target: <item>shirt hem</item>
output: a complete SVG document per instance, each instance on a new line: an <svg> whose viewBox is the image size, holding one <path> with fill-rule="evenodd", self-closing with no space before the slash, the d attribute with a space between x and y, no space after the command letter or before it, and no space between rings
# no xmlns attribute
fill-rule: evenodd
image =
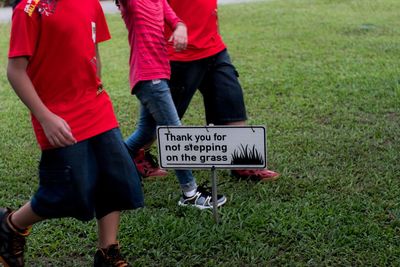
<svg viewBox="0 0 400 267"><path fill-rule="evenodd" d="M98 130L92 133L90 133L86 135L80 136L78 139L77 137L77 142L80 142L91 138L95 136L99 135L103 133L119 127L118 123L115 125L111 125ZM39 146L42 151L50 149L54 149L56 147L54 147L49 144L41 144L38 140Z"/></svg>
<svg viewBox="0 0 400 267"><path fill-rule="evenodd" d="M189 54L190 53L181 53L179 57L178 55L177 57L178 53L171 54L169 57L169 60L172 61L176 61L187 62L191 61L198 60L210 57L219 53L225 49L226 49L226 46L224 45L214 49L207 49L201 52L193 52Z"/></svg>

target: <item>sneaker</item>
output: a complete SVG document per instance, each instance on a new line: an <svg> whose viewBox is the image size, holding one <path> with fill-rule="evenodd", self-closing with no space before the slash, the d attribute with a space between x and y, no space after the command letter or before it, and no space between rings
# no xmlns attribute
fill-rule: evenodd
<svg viewBox="0 0 400 267"><path fill-rule="evenodd" d="M94 258L94 267L131 267L131 266L122 256L120 252L120 249L118 244L114 244L107 247L109 248L103 249L101 248L96 251Z"/></svg>
<svg viewBox="0 0 400 267"><path fill-rule="evenodd" d="M0 262L6 267L20 267L24 266L24 250L26 242L25 238L29 235L29 228L24 231L19 231L10 226L9 217L12 212L10 208L0 208Z"/></svg>
<svg viewBox="0 0 400 267"><path fill-rule="evenodd" d="M279 173L266 169L257 170L255 169L253 170L232 170L231 172L232 176L236 177L240 179L246 179L256 181L273 181L277 179L280 175Z"/></svg>
<svg viewBox="0 0 400 267"><path fill-rule="evenodd" d="M212 195L209 188L203 186L199 186L195 195L191 197L187 197L183 194L181 198L178 203L178 205L183 206L192 206L201 209L212 209L213 207L212 199ZM227 199L224 195L217 195L217 207L221 206L226 203Z"/></svg>
<svg viewBox="0 0 400 267"><path fill-rule="evenodd" d="M165 176L169 173L167 171L160 168L155 157L151 155L150 151L145 151L144 149L140 149L134 158L134 161L136 165L137 169L142 176L143 178L150 177L160 177Z"/></svg>

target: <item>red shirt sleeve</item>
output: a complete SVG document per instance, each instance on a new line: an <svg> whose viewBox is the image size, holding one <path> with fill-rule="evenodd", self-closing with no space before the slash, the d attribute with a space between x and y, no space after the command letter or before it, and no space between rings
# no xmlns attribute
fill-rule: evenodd
<svg viewBox="0 0 400 267"><path fill-rule="evenodd" d="M34 53L37 45L39 30L40 16L38 12L33 12L32 16L29 16L24 10L22 5L19 5L14 11L12 17L12 23L11 30L9 51L8 56L10 58L22 56L32 56Z"/></svg>
<svg viewBox="0 0 400 267"><path fill-rule="evenodd" d="M98 3L97 4L96 27L96 43L99 43L110 39L111 37L106 20L104 13L100 4L99 1L94 1Z"/></svg>
<svg viewBox="0 0 400 267"><path fill-rule="evenodd" d="M176 24L179 22L184 22L179 18L177 16L168 3L167 0L162 0L163 2L164 13L164 17L165 21L169 27L173 30L176 28Z"/></svg>

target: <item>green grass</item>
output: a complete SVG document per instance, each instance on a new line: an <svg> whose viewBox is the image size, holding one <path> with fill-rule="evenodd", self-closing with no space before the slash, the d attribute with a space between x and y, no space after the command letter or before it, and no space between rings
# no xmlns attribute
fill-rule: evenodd
<svg viewBox="0 0 400 267"><path fill-rule="evenodd" d="M211 213L176 207L179 196L178 185L172 171L167 179L145 181L146 209L123 213L120 238L124 252L136 266L399 266L400 262L400 45L399 0L282 0L269 2L221 6L219 10L220 27L234 63L240 73L250 124L268 126L268 167L283 174L277 182L260 184L236 180L230 177L228 171L218 171L219 191L227 195L229 202L220 210L221 224L214 224ZM40 155L31 128L28 113L8 85L5 75L9 25L0 24L0 105L0 206L19 207L33 194L37 185L37 163ZM36 224L28 242L27 266L91 266L96 243L95 222L84 223L71 219L61 219ZM127 75L128 50L125 29L118 15L111 15L108 20L113 39L101 46L104 82L113 100L124 137L134 129L138 114L137 99L129 95ZM204 125L202 98L197 94L183 122L188 125ZM196 170L197 179L201 182L209 180L210 172Z"/></svg>

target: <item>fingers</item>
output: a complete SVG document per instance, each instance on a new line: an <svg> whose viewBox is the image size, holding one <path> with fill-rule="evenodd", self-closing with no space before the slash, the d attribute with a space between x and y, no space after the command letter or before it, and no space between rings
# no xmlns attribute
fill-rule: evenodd
<svg viewBox="0 0 400 267"><path fill-rule="evenodd" d="M51 145L56 148L61 147L67 146L63 143L63 141L58 138L58 137L54 135L55 136L52 136L48 138Z"/></svg>
<svg viewBox="0 0 400 267"><path fill-rule="evenodd" d="M187 38L178 36L177 38L176 36L173 40L174 49L178 52L183 50L186 49L187 45Z"/></svg>
<svg viewBox="0 0 400 267"><path fill-rule="evenodd" d="M51 145L55 147L64 147L72 145L76 143L76 139L73 137L72 133L65 128L66 129L60 129L60 131L55 133L50 136L49 137L48 139Z"/></svg>
<svg viewBox="0 0 400 267"><path fill-rule="evenodd" d="M74 138L70 129L68 125L65 122L66 128L62 131L60 133L61 135L59 139L60 139L61 143L63 146L67 146L75 144L77 142L75 138Z"/></svg>
<svg viewBox="0 0 400 267"><path fill-rule="evenodd" d="M53 122L49 124L44 127L46 135L50 143L53 147L63 147L75 144L77 141L74 137L68 124L62 119L58 117L54 117L56 118Z"/></svg>

